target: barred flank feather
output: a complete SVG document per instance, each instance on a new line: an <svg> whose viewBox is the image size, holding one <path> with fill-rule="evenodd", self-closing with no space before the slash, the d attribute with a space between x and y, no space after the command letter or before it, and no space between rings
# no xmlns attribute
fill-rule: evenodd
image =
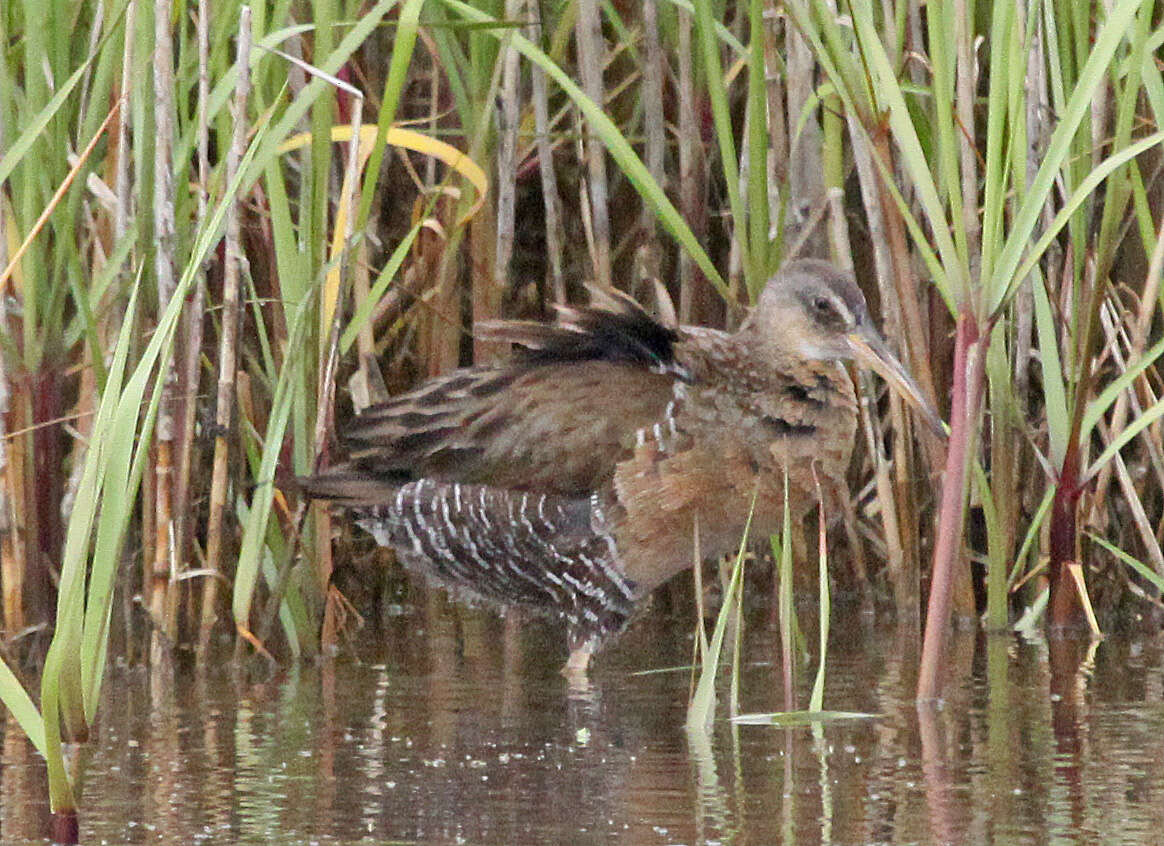
<svg viewBox="0 0 1164 846"><path fill-rule="evenodd" d="M441 484L427 479L403 485L382 505L356 510L357 521L382 544L395 548L405 564L462 593L506 605L516 605L565 618L571 626L571 641L596 643L625 627L633 608L634 585L617 570L613 540L609 535L594 531L590 500L503 490L481 485Z"/></svg>

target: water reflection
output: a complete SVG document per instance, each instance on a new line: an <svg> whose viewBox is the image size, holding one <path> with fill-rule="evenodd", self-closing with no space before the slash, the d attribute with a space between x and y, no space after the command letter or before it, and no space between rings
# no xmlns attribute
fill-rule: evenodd
<svg viewBox="0 0 1164 846"><path fill-rule="evenodd" d="M435 606L420 630L415 619L394 621L392 632L361 638L360 658L289 669L264 684L240 680L221 665L201 674L180 666L172 676L124 668L112 670L92 747L85 755L81 824L84 843L173 843L696 844L1157 842L1164 827L1164 684L1159 637L1056 643L966 633L953 640L947 659L950 677L963 679L937 709L915 707L916 632L841 619L833 631L826 705L832 709L876 713L878 718L790 730L716 722L710 733L690 735L683 729L689 678L683 671L636 675L639 669L685 665L691 654L686 622L654 613L598 661L589 688L570 691L559 674L558 634L551 628L441 606ZM46 829L42 764L11 721L5 721L0 767L0 842L39 843ZM747 636L748 665L740 687L745 711L777 711L784 701L775 641L757 616ZM810 678L797 698L806 702Z"/></svg>

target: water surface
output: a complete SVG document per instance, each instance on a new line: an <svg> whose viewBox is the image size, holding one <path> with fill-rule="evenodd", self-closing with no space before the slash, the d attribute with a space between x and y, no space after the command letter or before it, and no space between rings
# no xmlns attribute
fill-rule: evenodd
<svg viewBox="0 0 1164 846"><path fill-rule="evenodd" d="M957 679L940 708L918 711L913 702L917 647L911 634L842 613L831 639L826 707L878 716L791 729L717 722L706 736L689 736L683 727L691 677L683 671L641 673L689 661L689 623L653 613L596 661L589 689L571 691L559 673L560 632L542 623L506 624L484 612L445 608L424 630L413 616L399 618L387 633L360 632L347 658L288 670L260 683L239 680L222 663L203 673L179 666L172 679L137 668L112 669L93 742L83 758L82 839L84 843L199 843L648 844L1159 843L1164 837L1164 677L1160 637L1110 637L1096 647L964 634L952 646L947 667ZM43 764L8 719L0 768L0 839L4 844L43 843L46 830ZM764 713L784 707L776 639L759 618L749 626L740 690L743 711ZM805 671L797 696L805 703L812 673Z"/></svg>

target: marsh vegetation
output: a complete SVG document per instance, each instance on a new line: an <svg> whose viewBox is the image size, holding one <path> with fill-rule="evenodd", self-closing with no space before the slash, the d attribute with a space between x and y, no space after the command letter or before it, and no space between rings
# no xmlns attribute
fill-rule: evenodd
<svg viewBox="0 0 1164 846"><path fill-rule="evenodd" d="M829 536L828 561L845 588L905 622L927 618L918 696L941 693L942 638L954 616L1000 631L1016 623L1066 632L1141 623L1158 632L1164 574L1164 455L1158 310L1164 273L1163 24L1154 2L852 0L622 1L277 0L273 3L15 0L0 7L0 361L0 578L4 642L0 694L47 762L52 808L67 815L76 805L60 744L85 740L95 719L110 658L164 667L175 652L268 656L281 664L335 653L369 610L398 600L389 564L320 506L308 510L276 487L281 474L310 472L333 451L334 416L437 373L501 353L472 334L480 320L547 314L553 303L579 299L587 281L643 294L662 279L684 322L729 325L785 258L813 254L853 268L902 358L951 423L948 443L914 423L899 401L866 381L852 499Z"/></svg>

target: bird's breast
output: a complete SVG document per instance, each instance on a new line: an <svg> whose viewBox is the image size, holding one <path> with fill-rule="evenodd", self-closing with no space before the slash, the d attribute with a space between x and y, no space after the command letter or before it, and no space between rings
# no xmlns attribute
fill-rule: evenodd
<svg viewBox="0 0 1164 846"><path fill-rule="evenodd" d="M737 550L751 515L751 539L764 538L781 528L786 488L789 513L799 520L823 495L826 503L844 481L856 433L857 413L855 394L847 375L838 368L826 385L815 380L802 396L788 395L785 383L762 391L726 391L713 385L686 387L666 438L641 438L630 457L617 467L613 491L619 515L614 528L627 575L647 591L697 561L721 556Z"/></svg>

